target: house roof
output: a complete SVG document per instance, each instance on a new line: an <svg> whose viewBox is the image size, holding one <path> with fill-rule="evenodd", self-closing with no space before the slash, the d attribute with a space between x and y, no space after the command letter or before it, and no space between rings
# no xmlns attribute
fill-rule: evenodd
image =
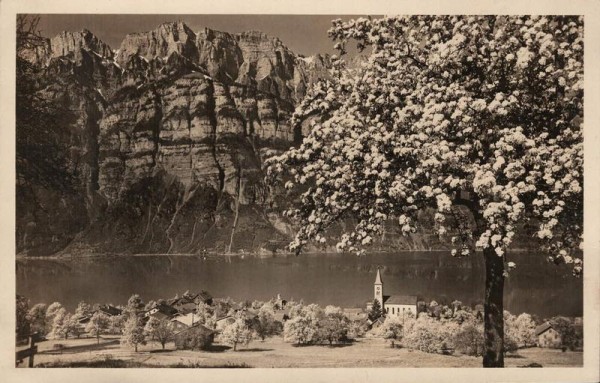
<svg viewBox="0 0 600 383"><path fill-rule="evenodd" d="M548 322L546 322L536 327L535 332L536 336L538 336L550 329L553 326Z"/></svg>
<svg viewBox="0 0 600 383"><path fill-rule="evenodd" d="M176 321L181 323L191 328L194 324L198 323L199 317L193 313L189 313L184 315L179 315L173 318L172 321Z"/></svg>
<svg viewBox="0 0 600 383"><path fill-rule="evenodd" d="M167 304L163 303L159 303L154 306L154 308L156 308L161 312L167 315L173 315L177 313L177 309Z"/></svg>
<svg viewBox="0 0 600 383"><path fill-rule="evenodd" d="M200 332L212 334L216 333L217 332L203 325L198 323L191 327L182 330L174 335L176 337L180 336L190 331Z"/></svg>
<svg viewBox="0 0 600 383"><path fill-rule="evenodd" d="M160 320L162 320L170 318L170 316L160 311L156 311L158 312L154 312L147 315L150 316L151 316Z"/></svg>
<svg viewBox="0 0 600 383"><path fill-rule="evenodd" d="M99 311L101 311L106 314L110 316L114 316L119 315L122 313L122 310L116 307L109 305L103 305L99 306Z"/></svg>
<svg viewBox="0 0 600 383"><path fill-rule="evenodd" d="M206 302L213 299L211 295L206 291L202 290L197 296L197 298L198 298L204 302Z"/></svg>
<svg viewBox="0 0 600 383"><path fill-rule="evenodd" d="M407 295L394 295L390 296L384 296L384 304L387 305L416 305L417 303L417 296Z"/></svg>
<svg viewBox="0 0 600 383"><path fill-rule="evenodd" d="M363 313L364 313L364 310L361 308L343 308L343 312L347 314L351 314L356 315Z"/></svg>

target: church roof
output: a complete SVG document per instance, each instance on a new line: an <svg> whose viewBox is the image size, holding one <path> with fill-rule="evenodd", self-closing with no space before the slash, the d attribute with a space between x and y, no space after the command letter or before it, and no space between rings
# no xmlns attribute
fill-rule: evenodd
<svg viewBox="0 0 600 383"><path fill-rule="evenodd" d="M377 273L376 277L375 284L383 284L381 278L380 274L380 270L378 269L377 268Z"/></svg>
<svg viewBox="0 0 600 383"><path fill-rule="evenodd" d="M417 296L407 295L393 295L389 296L384 296L384 304L387 305L416 305L417 303Z"/></svg>

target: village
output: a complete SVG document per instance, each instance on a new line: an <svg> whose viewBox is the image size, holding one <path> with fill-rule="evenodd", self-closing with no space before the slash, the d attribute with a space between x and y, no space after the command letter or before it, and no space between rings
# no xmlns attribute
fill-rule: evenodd
<svg viewBox="0 0 600 383"><path fill-rule="evenodd" d="M145 302L137 295L132 295L126 305L80 303L72 315L60 303L28 305L25 298L17 299L21 335L17 349L17 367L23 367L28 356L30 367L258 367L310 367L345 364L349 366L477 366L484 349L483 326L483 306L468 307L457 300L444 304L433 300L428 303L414 295L385 295L382 274L378 268L373 287L373 299L360 308L323 307L287 300L278 294L268 301L236 302L229 298L215 298L207 291L192 293L188 291L171 298ZM582 364L583 335L582 318L558 317L543 319L524 313L514 315L505 310L505 352L509 365L524 367L575 366Z"/></svg>

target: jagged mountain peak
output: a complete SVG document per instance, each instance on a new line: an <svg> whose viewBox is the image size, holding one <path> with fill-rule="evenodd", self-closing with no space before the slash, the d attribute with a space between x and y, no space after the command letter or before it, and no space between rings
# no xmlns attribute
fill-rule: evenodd
<svg viewBox="0 0 600 383"><path fill-rule="evenodd" d="M192 61L197 61L196 34L182 21L162 23L157 28L150 31L127 34L120 46L117 60L119 64L124 65L130 60L132 56L140 56L148 60L159 58L167 59L174 51Z"/></svg>
<svg viewBox="0 0 600 383"><path fill-rule="evenodd" d="M77 51L81 49L94 52L109 59L113 57L113 52L109 45L104 42L88 29L84 29L74 32L70 31L63 31L54 37L50 39L49 43L51 51L50 56L55 57L67 56L70 53L77 53Z"/></svg>

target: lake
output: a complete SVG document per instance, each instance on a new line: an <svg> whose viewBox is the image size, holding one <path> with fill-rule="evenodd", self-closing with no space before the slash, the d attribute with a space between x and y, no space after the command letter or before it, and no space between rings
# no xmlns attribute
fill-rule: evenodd
<svg viewBox="0 0 600 383"><path fill-rule="evenodd" d="M17 293L29 297L31 304L59 301L70 310L74 310L78 302L124 304L132 293L138 293L145 301L171 297L189 290L194 293L204 288L215 297L230 297L235 300L268 300L280 293L283 298L325 305L331 304L344 307L363 307L366 302L373 299L373 284L377 267L381 267L385 294L416 295L428 302L434 300L443 303L456 299L470 305L483 302L483 260L480 254L465 258L452 258L447 251L434 252L412 252L371 254L360 257L348 254L318 254L258 256L253 255L212 257L149 255L139 256L113 255L58 259L40 258L18 259L16 263ZM513 252L509 258L518 264L505 283L505 308L513 313L527 312L544 318L556 315L583 316L583 280L572 277L568 267L548 264L543 256L524 252Z"/></svg>

